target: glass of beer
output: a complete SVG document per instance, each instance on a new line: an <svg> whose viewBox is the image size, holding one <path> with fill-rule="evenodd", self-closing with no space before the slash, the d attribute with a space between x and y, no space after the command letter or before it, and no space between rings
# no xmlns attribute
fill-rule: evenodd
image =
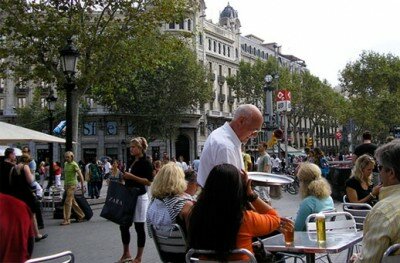
<svg viewBox="0 0 400 263"><path fill-rule="evenodd" d="M325 243L326 241L326 236L325 219L325 215L322 213L318 213L316 216L316 221L317 235L317 239L318 243Z"/></svg>
<svg viewBox="0 0 400 263"><path fill-rule="evenodd" d="M285 245L288 246L289 246L293 245L294 239L294 222L291 220L287 218L283 221L282 232L284 236Z"/></svg>

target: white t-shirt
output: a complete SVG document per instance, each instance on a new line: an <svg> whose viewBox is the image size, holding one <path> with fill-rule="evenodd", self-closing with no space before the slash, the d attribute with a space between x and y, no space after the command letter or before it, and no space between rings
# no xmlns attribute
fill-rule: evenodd
<svg viewBox="0 0 400 263"><path fill-rule="evenodd" d="M271 160L272 164L272 168L280 168L281 161L277 156L276 158L272 158Z"/></svg>
<svg viewBox="0 0 400 263"><path fill-rule="evenodd" d="M105 174L106 174L110 173L111 165L107 160L104 164L104 170Z"/></svg>
<svg viewBox="0 0 400 263"><path fill-rule="evenodd" d="M241 142L233 130L227 121L223 126L215 130L210 134L205 143L204 148L201 155L200 162L197 179L198 183L203 188L210 172L215 165L226 163L231 164L239 169L244 169L244 164L241 151Z"/></svg>

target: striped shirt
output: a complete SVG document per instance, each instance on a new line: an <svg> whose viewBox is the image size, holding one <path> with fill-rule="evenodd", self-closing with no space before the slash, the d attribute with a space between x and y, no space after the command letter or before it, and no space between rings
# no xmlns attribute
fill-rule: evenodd
<svg viewBox="0 0 400 263"><path fill-rule="evenodd" d="M168 231L172 230L172 224L175 224L178 216L184 206L190 199L185 196L169 196L171 197L166 197L162 199L153 198L148 208L147 215L147 219L146 219L148 226L151 224L157 229ZM149 235L151 236L150 232L149 230Z"/></svg>
<svg viewBox="0 0 400 263"><path fill-rule="evenodd" d="M381 188L379 196L380 200L373 208L368 215L364 224L364 235L362 243L362 252L355 262L380 262L385 251L390 246L400 242L400 184L390 186Z"/></svg>

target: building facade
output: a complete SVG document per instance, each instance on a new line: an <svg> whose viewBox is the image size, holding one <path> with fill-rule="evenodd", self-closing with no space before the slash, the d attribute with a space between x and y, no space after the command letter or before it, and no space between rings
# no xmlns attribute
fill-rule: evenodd
<svg viewBox="0 0 400 263"><path fill-rule="evenodd" d="M215 129L231 119L238 102L226 81L226 77L236 75L241 60L251 63L259 59L266 61L271 55L279 61L280 66L288 67L293 71L301 71L306 70L305 62L292 55L285 55L281 53L281 47L276 43L264 43L263 39L253 35L242 36L240 31L241 25L237 11L229 5L221 12L218 24L206 19L204 1L200 0L197 11L189 18L177 23L167 23L162 26L162 30L169 33L191 32L193 36L189 43L197 55L199 62L203 64L209 72L209 78L213 86L213 96L209 102L199 106L199 108L186 113L186 117L180 125L179 132L175 135L163 140L155 139L150 142L148 153L155 159L160 158L165 151L170 157L183 156L186 161L191 161L200 155L207 136ZM92 157L110 156L126 162L129 157L129 142L132 137L136 136L134 126L127 115L117 115L106 110L90 98L85 98L89 109L84 115L79 124L79 132L77 146L77 160L88 160ZM1 79L0 84L0 120L12 122L16 116L15 108L26 106L32 99L33 85L18 86L12 79ZM307 120L302 120L302 126L293 134L295 129L289 125L289 138L292 138L290 144L300 148L306 146L306 138L315 136L307 130ZM31 144L32 151L36 159L43 159L48 149L48 144ZM58 146L54 146L54 159L59 160L63 149ZM267 139L261 134L259 138L252 141L250 147L256 145L259 140ZM263 111L261 102L258 106ZM333 134L333 129L326 134ZM42 100L46 97L44 92Z"/></svg>

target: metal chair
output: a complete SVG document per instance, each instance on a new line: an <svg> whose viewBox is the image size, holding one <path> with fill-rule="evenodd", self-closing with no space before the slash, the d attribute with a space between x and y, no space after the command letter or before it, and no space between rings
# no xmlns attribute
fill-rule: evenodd
<svg viewBox="0 0 400 263"><path fill-rule="evenodd" d="M190 249L187 253L186 256L186 263L199 262L205 263L208 262L219 262L221 261L211 260L207 260L209 259L203 260L193 256L196 255L215 255L216 251L212 250ZM239 260L223 261L226 262L236 262L234 263L242 262L257 263L257 261L253 254L248 250L243 248L238 248L240 249L235 249L231 251L230 250L230 254L240 254L248 256L249 260Z"/></svg>
<svg viewBox="0 0 400 263"><path fill-rule="evenodd" d="M177 224L173 224L169 230L161 230L157 228L153 224L149 225L149 229L159 255L162 262L176 261L178 257L182 263L183 262L188 248L184 232L182 228Z"/></svg>
<svg viewBox="0 0 400 263"><path fill-rule="evenodd" d="M390 246L387 250L386 250L382 258L381 263L395 263L400 262L400 254L394 255L393 254L399 251L400 247L400 243Z"/></svg>
<svg viewBox="0 0 400 263"><path fill-rule="evenodd" d="M39 263L51 261L55 262L59 262L59 260L63 258L67 257L69 258L65 261L62 261L62 263L74 263L74 256L72 252L70 251L65 251L63 252L47 256L36 258L31 259L25 262L26 263ZM58 261L55 261L56 260Z"/></svg>
<svg viewBox="0 0 400 263"><path fill-rule="evenodd" d="M325 217L325 225L326 231L342 231L347 232L351 231L355 232L357 231L355 219L354 219L353 215L347 212L334 212L330 213L324 213ZM315 220L317 213L307 216L306 222L307 232L312 233L316 233L317 229ZM348 249L347 262L349 261L353 253L353 247ZM330 258L329 254L327 254L320 257L320 258L326 256L329 262L332 262Z"/></svg>
<svg viewBox="0 0 400 263"><path fill-rule="evenodd" d="M369 204L363 203L343 203L342 206L343 206L343 210L344 212L348 212L353 215L354 218L356 223L356 226L358 230L362 230L363 228L364 222L366 217L372 208Z"/></svg>

